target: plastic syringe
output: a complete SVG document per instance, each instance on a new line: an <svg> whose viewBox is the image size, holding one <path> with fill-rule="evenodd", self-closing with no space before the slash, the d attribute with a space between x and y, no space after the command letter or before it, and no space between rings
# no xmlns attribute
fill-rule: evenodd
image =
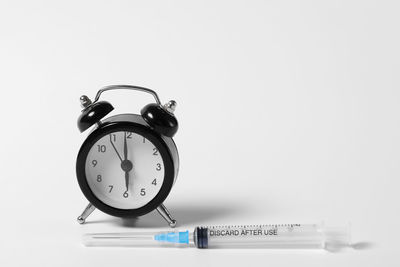
<svg viewBox="0 0 400 267"><path fill-rule="evenodd" d="M145 232L117 233L99 233L85 234L83 237L83 243L87 246L111 246L134 247L167 247L171 246L182 247L213 248L273 248L284 249L288 248L301 249L323 249L347 247L351 245L350 236L350 227L325 227L324 224L268 224L266 225L246 225L216 226L196 227L194 231Z"/></svg>

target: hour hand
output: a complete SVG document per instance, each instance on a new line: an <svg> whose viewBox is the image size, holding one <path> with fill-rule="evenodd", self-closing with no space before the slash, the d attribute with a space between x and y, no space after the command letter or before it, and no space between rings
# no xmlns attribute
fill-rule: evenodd
<svg viewBox="0 0 400 267"><path fill-rule="evenodd" d="M108 135L110 136L110 142L117 155L121 161L122 163L123 160L119 153L118 152L112 140L112 134Z"/></svg>

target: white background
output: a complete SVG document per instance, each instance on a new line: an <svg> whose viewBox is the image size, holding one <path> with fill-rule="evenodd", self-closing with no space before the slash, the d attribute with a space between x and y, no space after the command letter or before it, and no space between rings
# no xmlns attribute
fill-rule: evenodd
<svg viewBox="0 0 400 267"><path fill-rule="evenodd" d="M249 265L316 266L399 266L399 224L400 98L398 73L400 69L399 4L393 1L54 1L1 1L0 5L1 175L0 205L1 211L0 266L139 266L172 264L176 266ZM76 119L80 113L79 96L83 93L93 97L99 88L111 84L131 84L144 86L157 90L163 102L174 98L179 104L176 113L181 127L175 139L181 156L181 170L176 185L165 203L179 222L180 229L191 228L196 225L240 223L312 223L324 220L330 224L352 222L352 238L357 248L335 253L317 251L152 249L86 248L81 244L81 235L86 232L139 231L146 229L167 229L165 222L155 212L137 220L123 221L95 211L84 226L78 225L75 220L87 203L80 191L75 176L75 157L87 133L80 134L76 126ZM142 106L152 101L150 96L128 92L110 93L103 94L116 108L115 114L125 112L138 113Z"/></svg>

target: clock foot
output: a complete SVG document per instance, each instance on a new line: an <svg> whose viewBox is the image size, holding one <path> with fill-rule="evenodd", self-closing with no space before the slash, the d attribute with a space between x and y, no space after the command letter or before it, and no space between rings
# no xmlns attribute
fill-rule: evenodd
<svg viewBox="0 0 400 267"><path fill-rule="evenodd" d="M162 203L161 205L157 207L157 210L162 217L166 220L171 228L173 228L175 227L177 222L176 221L171 215L167 209Z"/></svg>
<svg viewBox="0 0 400 267"><path fill-rule="evenodd" d="M84 224L86 219L95 209L95 207L90 203L89 203L82 213L77 219L78 223L80 224Z"/></svg>

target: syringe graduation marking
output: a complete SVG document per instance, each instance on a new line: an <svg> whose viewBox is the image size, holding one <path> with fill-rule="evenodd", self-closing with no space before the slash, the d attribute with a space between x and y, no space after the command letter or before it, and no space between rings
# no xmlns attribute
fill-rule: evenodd
<svg viewBox="0 0 400 267"><path fill-rule="evenodd" d="M237 225L217 226L213 226L207 227L210 237L215 237L222 236L220 237L229 236L269 236L278 235L278 229L284 227L291 229L295 227L300 227L302 224L262 224L258 225Z"/></svg>
<svg viewBox="0 0 400 267"><path fill-rule="evenodd" d="M209 229L220 228L229 228L227 229L234 228L256 228L273 227L277 227L275 228L282 227L299 227L302 225L300 224L261 224L257 225L227 225L209 226L202 226Z"/></svg>

